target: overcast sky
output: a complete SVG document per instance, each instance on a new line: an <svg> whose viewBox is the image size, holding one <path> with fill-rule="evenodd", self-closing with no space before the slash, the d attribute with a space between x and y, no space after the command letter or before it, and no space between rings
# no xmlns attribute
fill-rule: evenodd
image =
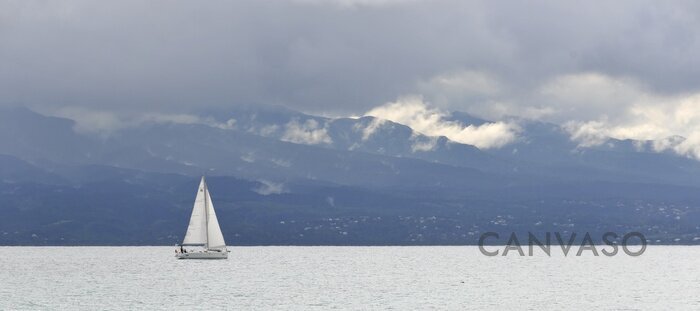
<svg viewBox="0 0 700 311"><path fill-rule="evenodd" d="M410 98L421 98L427 106L447 110L461 110L496 120L508 115L548 120L571 126L572 132L592 130L619 137L660 139L671 134L688 136L700 128L700 2L690 1L401 1L340 0L254 1L0 1L0 104L23 105L54 111L69 107L107 111L190 113L208 107L260 104L279 104L303 111L333 115L360 115L376 107Z"/></svg>

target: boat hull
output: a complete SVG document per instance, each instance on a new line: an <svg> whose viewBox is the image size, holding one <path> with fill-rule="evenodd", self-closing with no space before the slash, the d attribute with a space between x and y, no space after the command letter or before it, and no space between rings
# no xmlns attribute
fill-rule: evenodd
<svg viewBox="0 0 700 311"><path fill-rule="evenodd" d="M227 259L228 255L228 252L208 252L204 251L206 252L196 252L180 253L176 254L176 258L179 259Z"/></svg>

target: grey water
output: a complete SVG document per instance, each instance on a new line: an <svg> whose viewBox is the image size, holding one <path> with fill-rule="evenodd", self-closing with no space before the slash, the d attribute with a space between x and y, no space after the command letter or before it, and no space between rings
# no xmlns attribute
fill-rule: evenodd
<svg viewBox="0 0 700 311"><path fill-rule="evenodd" d="M0 310L216 310L325 309L371 310L375 309L420 310L430 309L445 310L479 309L502 310L555 310L568 309L683 310L700 309L700 247L682 246L650 246L640 258L621 255L610 257L587 255L579 257L553 252L551 258L541 253L534 257L519 257L517 253L504 257L485 257L474 246L456 247L232 247L229 259L206 261L174 259L174 247L0 247L0 262L4 276L0 286Z"/></svg>

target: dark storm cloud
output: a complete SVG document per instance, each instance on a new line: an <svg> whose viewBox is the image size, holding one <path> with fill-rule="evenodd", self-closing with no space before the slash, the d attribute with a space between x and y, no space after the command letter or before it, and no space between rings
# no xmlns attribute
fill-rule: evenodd
<svg viewBox="0 0 700 311"><path fill-rule="evenodd" d="M668 95L697 92L700 87L699 55L700 7L694 2L595 1L582 3L547 1L540 2L404 1L177 1L83 1L47 2L18 1L0 3L0 102L53 109L70 106L119 111L195 111L199 108L247 104L280 104L307 111L335 113L360 113L405 94L420 92L418 86L437 76L465 71L487 73L500 83L499 98L527 106L538 100L530 93L546 82L563 75L587 72L632 79L654 92ZM470 104L453 101L452 108Z"/></svg>

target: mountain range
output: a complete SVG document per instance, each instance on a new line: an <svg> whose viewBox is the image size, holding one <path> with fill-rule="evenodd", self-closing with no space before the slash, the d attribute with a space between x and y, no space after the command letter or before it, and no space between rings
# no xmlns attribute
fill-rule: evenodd
<svg viewBox="0 0 700 311"><path fill-rule="evenodd" d="M425 135L408 126L376 117L333 118L311 115L278 107L246 107L204 112L183 117L152 116L109 131L95 132L81 130L75 120L43 115L26 108L5 108L0 111L0 245L170 245L182 240L200 175L206 175L225 237L231 245L364 245L475 244L482 232L561 232L565 233L642 232L652 244L700 244L700 162L669 152L657 152L643 148L648 142L610 139L594 147L583 147L571 139L569 134L561 125L529 120L513 120L519 125L518 139L500 148L482 149L443 137ZM448 120L465 126L491 123L464 113L453 111Z"/></svg>

